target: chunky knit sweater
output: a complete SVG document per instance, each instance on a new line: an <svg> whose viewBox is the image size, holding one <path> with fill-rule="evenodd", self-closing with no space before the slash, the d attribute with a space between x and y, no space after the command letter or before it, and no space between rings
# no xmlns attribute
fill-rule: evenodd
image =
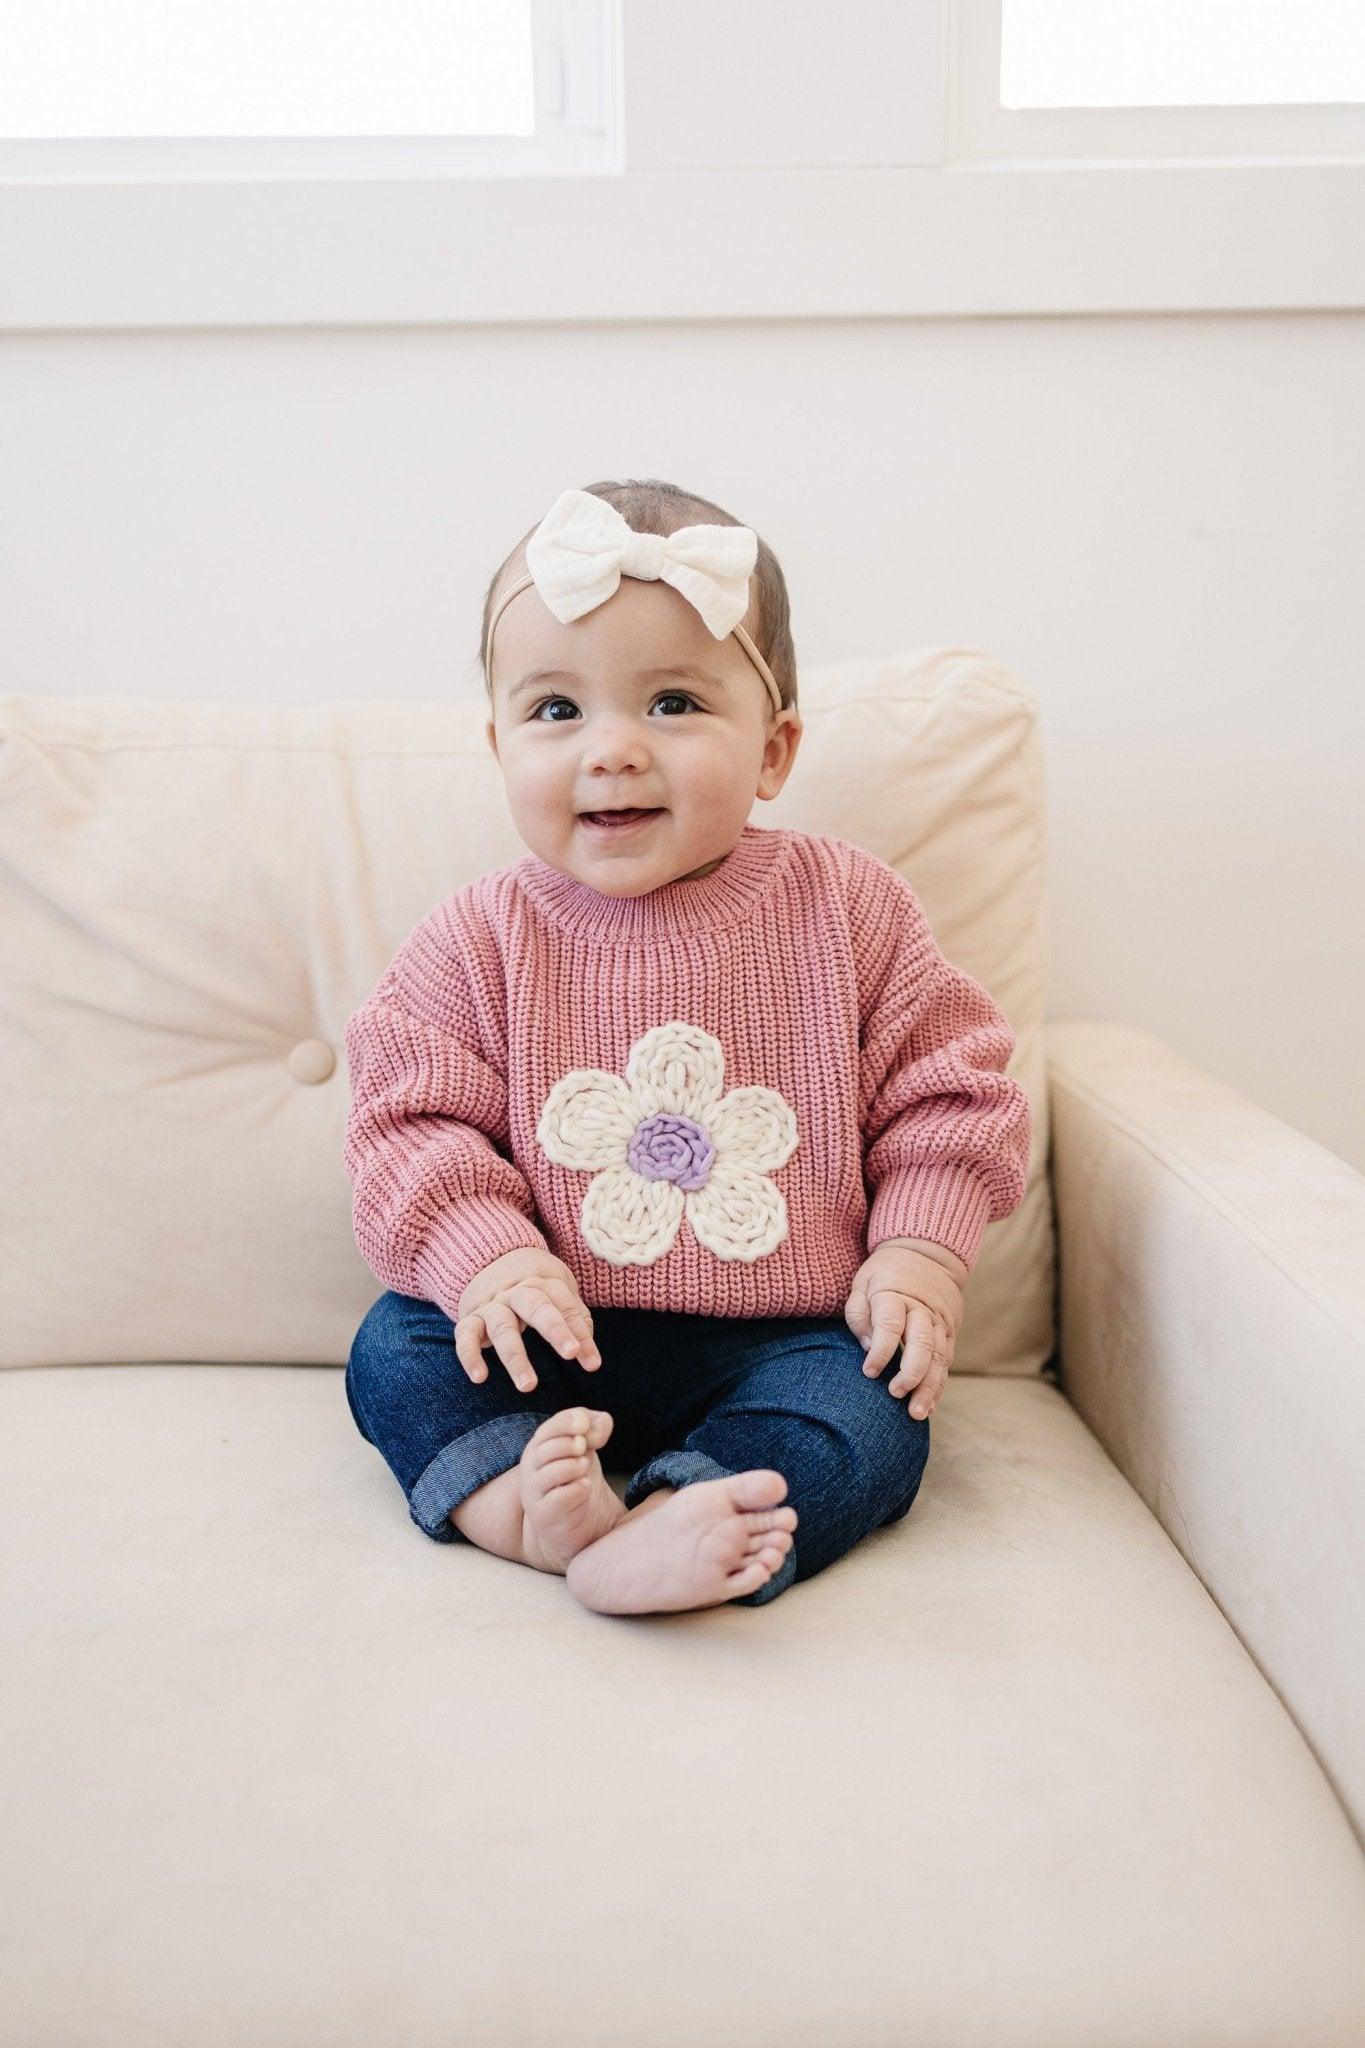
<svg viewBox="0 0 1365 2048"><path fill-rule="evenodd" d="M455 1322L463 1289L484 1266L515 1248L545 1246L572 1270L584 1304L738 1317L842 1314L858 1266L883 1239L912 1237L949 1247L971 1269L987 1224L1014 1211L1024 1192L1032 1120L1027 1094L1004 1070L1016 1041L985 988L942 956L912 887L881 859L837 837L749 826L713 871L629 898L607 896L530 854L452 893L415 927L345 1030L352 1096L343 1151L352 1186L354 1235L365 1261L385 1286L435 1303Z"/></svg>

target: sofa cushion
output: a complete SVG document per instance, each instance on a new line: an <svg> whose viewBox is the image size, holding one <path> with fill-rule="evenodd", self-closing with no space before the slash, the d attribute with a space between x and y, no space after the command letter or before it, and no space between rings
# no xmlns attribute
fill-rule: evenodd
<svg viewBox="0 0 1365 2048"><path fill-rule="evenodd" d="M10 695L0 699L0 1063L7 1080L7 1143L0 1150L0 1253L8 1278L0 1366L164 1360L340 1364L380 1285L355 1248L343 1147L348 1090L343 1027L413 927L454 888L522 854L486 735L484 700L300 704ZM1004 669L973 651L940 649L813 672L801 682L806 735L786 788L753 822L846 836L899 868L917 889L943 950L990 989L1017 1033L1011 1068L1031 1095L1034 1145L1024 1203L985 1236L957 1344L958 1371L1037 1374L1053 1350L1053 1237L1046 1173L1042 768L1036 703Z"/></svg>
<svg viewBox="0 0 1365 2048"><path fill-rule="evenodd" d="M31 2048L268 2042L270 2048L604 2048L604 2044L788 2043L849 2048L1349 2048L1365 2035L1365 1862L1319 1765L1199 1581L1061 1395L1041 1378L951 1376L912 1512L767 1605L609 1618L581 1608L563 1580L417 1531L393 1476L353 1427L338 1370L137 1364L0 1374L0 1555L4 1555L0 1722L0 2003L7 2039Z"/></svg>

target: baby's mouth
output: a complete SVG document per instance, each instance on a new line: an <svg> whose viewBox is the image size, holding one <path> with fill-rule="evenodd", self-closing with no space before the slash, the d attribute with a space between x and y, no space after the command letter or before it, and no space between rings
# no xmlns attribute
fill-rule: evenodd
<svg viewBox="0 0 1365 2048"><path fill-rule="evenodd" d="M624 830L662 814L662 807L624 809L602 812L586 812L579 815L583 823L605 830Z"/></svg>

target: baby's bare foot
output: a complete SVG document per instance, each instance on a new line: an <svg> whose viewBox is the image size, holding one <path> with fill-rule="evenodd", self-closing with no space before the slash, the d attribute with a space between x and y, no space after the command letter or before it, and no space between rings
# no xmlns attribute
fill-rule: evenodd
<svg viewBox="0 0 1365 2048"><path fill-rule="evenodd" d="M643 1504L574 1557L565 1576L570 1588L583 1605L606 1614L673 1611L711 1606L757 1591L780 1566L791 1545L798 1517L793 1507L777 1505L788 1491L784 1477L773 1469L761 1468L675 1489L662 1505Z"/></svg>
<svg viewBox="0 0 1365 2048"><path fill-rule="evenodd" d="M627 1511L608 1483L596 1453L609 1436L615 1423L610 1413L577 1407L557 1412L544 1421L527 1444L520 1460L519 1492L525 1518L523 1542L527 1562L542 1570L563 1574L574 1555L604 1535Z"/></svg>

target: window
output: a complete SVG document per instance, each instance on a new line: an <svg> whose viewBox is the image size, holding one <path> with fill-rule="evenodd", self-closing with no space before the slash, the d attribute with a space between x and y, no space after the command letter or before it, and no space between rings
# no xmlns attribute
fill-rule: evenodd
<svg viewBox="0 0 1365 2048"><path fill-rule="evenodd" d="M953 0L953 157L963 159L1090 158L1108 160L1351 158L1365 153L1365 12L1356 0Z"/></svg>
<svg viewBox="0 0 1365 2048"><path fill-rule="evenodd" d="M849 20L817 2L706 9L705 23L724 22L724 64L696 8L598 0L491 0L482 19L506 30L501 111L467 132L420 133L431 118L359 117L340 136L336 102L308 134L164 135L0 134L0 333L321 326L452 326L658 320L917 318L1356 308L1365 304L1365 107L1350 98L1310 101L1307 73L1295 74L1300 103L1187 104L1189 71L1169 104L1133 104L1135 66L1113 83L1114 40L1090 42L1035 0L1032 53L1002 60L1002 36L1020 0L877 0ZM0 0L0 29L12 50L15 26L86 0ZM512 32L529 17L533 133L514 132L527 43ZM163 0L169 9L257 10L257 0ZM383 21L413 21L412 0L384 0ZM1340 92L1354 92L1340 40L1331 61ZM1326 23L1319 0L1295 0L1296 17ZM1108 52L1109 105L1092 67ZM1186 0L1186 43L1206 0ZM353 14L371 0L319 0Z"/></svg>
<svg viewBox="0 0 1365 2048"><path fill-rule="evenodd" d="M1356 0L1003 0L999 99L1006 108L1267 105L1365 102L1365 16Z"/></svg>
<svg viewBox="0 0 1365 2048"><path fill-rule="evenodd" d="M607 168L604 4L570 4L570 0L178 0L0 0L0 171L9 176L364 176L525 173Z"/></svg>

